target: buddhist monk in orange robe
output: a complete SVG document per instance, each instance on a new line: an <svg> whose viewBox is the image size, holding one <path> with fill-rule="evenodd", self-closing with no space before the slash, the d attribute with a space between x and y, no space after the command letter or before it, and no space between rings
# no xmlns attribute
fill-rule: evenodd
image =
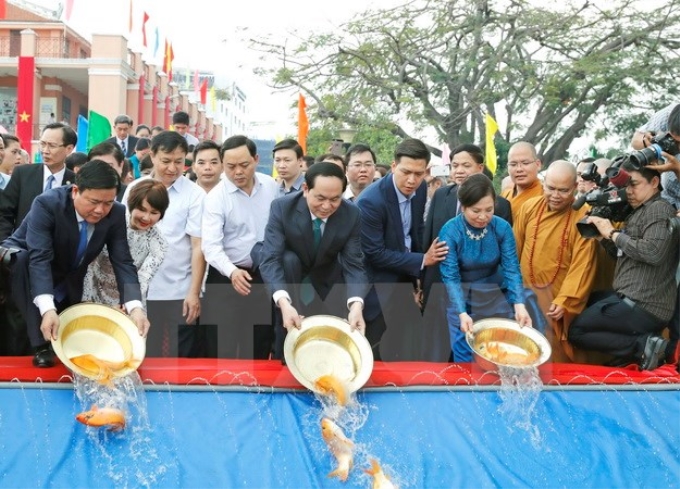
<svg viewBox="0 0 680 489"><path fill-rule="evenodd" d="M537 155L535 148L531 143L525 142L518 142L511 147L508 154L508 170L513 186L500 194L511 203L513 219L513 223L516 222L517 217L522 206L528 199L543 195L543 189L538 174L541 167L541 162Z"/></svg>
<svg viewBox="0 0 680 489"><path fill-rule="evenodd" d="M567 338L568 325L585 307L594 283L596 272L597 240L583 238L577 230L576 223L585 216L586 209L572 210L576 185L576 169L570 162L560 160L551 164L546 174L543 186L544 195L529 200L523 205L513 226L523 279L526 286L532 288L538 297L539 305L546 316L550 325L546 333L553 349L553 361L559 362L572 361L583 361L583 354L576 355Z"/></svg>

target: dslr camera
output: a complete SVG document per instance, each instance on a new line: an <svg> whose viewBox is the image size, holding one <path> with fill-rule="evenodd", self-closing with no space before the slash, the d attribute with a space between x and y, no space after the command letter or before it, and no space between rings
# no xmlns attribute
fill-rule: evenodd
<svg viewBox="0 0 680 489"><path fill-rule="evenodd" d="M662 152L674 155L680 153L680 149L675 140L668 132L655 134L652 139L651 144L647 147L641 150L630 153L629 158L631 164L638 170L643 167L653 164L657 161L662 158Z"/></svg>

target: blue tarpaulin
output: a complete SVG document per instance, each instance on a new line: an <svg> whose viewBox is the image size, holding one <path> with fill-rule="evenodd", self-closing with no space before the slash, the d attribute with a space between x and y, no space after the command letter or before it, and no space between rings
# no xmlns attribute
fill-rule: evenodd
<svg viewBox="0 0 680 489"><path fill-rule="evenodd" d="M372 391L359 393L356 404L344 411L324 406L311 393L205 390L193 391L168 389L145 392L148 420L140 413L132 414L125 432L115 433L88 428L73 419L83 407L71 388L29 388L18 382L0 390L0 487L9 488L68 487L72 488L171 487L194 488L301 488L306 487L371 488L371 478L362 471L376 457L395 484L402 488L559 487L680 488L680 389L654 389L548 390L521 393L500 390ZM335 464L320 435L320 419L329 413L355 442L355 465L346 484L326 477Z"/></svg>

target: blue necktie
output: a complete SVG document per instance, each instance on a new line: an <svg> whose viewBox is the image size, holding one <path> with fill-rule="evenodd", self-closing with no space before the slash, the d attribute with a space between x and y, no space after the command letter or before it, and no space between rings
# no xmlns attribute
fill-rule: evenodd
<svg viewBox="0 0 680 489"><path fill-rule="evenodd" d="M75 264L78 266L84 255L87 245L87 231L88 229L87 222L84 220L80 222L80 233L78 246L77 251Z"/></svg>
<svg viewBox="0 0 680 489"><path fill-rule="evenodd" d="M45 191L52 189L56 179L54 175L50 175L47 180L44 190Z"/></svg>
<svg viewBox="0 0 680 489"><path fill-rule="evenodd" d="M121 149L124 155L127 156L126 151L126 145L125 140L121 140Z"/></svg>
<svg viewBox="0 0 680 489"><path fill-rule="evenodd" d="M410 199L400 203L400 212L402 220L402 225L404 236L405 246L407 251L411 251L411 247L412 241L410 234L412 220L411 217L411 209L410 205L411 203Z"/></svg>

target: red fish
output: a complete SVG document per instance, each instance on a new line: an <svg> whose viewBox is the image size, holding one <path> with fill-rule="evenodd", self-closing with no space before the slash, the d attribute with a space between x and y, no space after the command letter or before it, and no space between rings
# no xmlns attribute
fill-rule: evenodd
<svg viewBox="0 0 680 489"><path fill-rule="evenodd" d="M125 414L120 409L112 408L103 408L99 409L96 405L92 405L91 410L80 413L76 416L76 420L88 426L99 427L109 426L109 431L120 431L124 429L126 424Z"/></svg>
<svg viewBox="0 0 680 489"><path fill-rule="evenodd" d="M343 482L347 480L349 472L353 465L353 455L354 443L349 439L345 435L341 428L328 418L323 418L321 424L322 436L329 449L336 459L338 463L337 468L328 474L328 477L337 477Z"/></svg>
<svg viewBox="0 0 680 489"><path fill-rule="evenodd" d="M389 477L385 475L379 463L376 459L371 459L371 469L364 469L365 472L373 477L372 489L397 489L395 485L390 481Z"/></svg>
<svg viewBox="0 0 680 489"><path fill-rule="evenodd" d="M328 396L334 394L340 406L346 406L349 398L349 394L347 385L335 376L331 374L327 375L324 375L316 379L314 383L315 387L322 394Z"/></svg>
<svg viewBox="0 0 680 489"><path fill-rule="evenodd" d="M113 381L114 373L125 368L135 368L138 366L132 360L121 362L112 362L100 359L92 354L85 354L68 359L74 364L97 378L100 383L112 387Z"/></svg>

